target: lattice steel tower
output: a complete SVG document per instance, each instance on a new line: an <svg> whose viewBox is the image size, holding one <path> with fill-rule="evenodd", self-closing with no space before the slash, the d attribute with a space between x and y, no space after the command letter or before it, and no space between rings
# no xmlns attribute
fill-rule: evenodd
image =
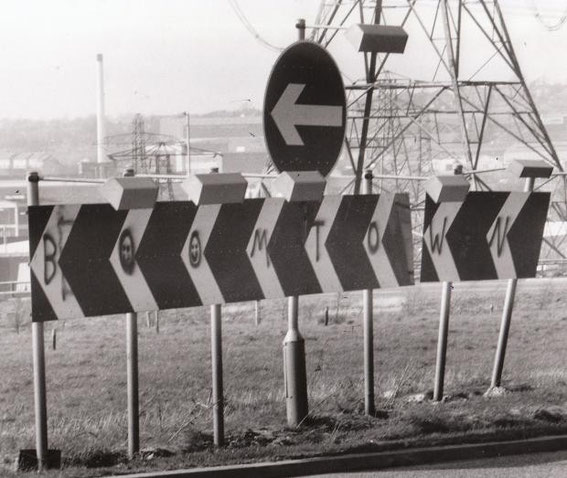
<svg viewBox="0 0 567 478"><path fill-rule="evenodd" d="M377 175L397 177L379 180L379 188L392 191L410 191L414 209L419 210L423 200L423 182L415 178L433 173L432 166L437 159L462 165L464 174L470 176L473 189L485 190L498 187L498 177L489 172L504 168L503 151L514 147L518 152L517 158L531 157L545 160L559 170L563 169L525 80L498 1L476 0L432 0L336 1L323 0L315 23L324 27L312 30L311 39L332 49L342 41L338 28L356 23L377 23L403 26L409 34L408 46L403 56L364 54L362 80L345 80L349 107L346 144L346 151L356 177L348 186L358 193L363 171L372 167ZM559 176L552 185L554 190L552 210L556 217L566 219L564 176ZM416 224L420 228L418 214Z"/></svg>

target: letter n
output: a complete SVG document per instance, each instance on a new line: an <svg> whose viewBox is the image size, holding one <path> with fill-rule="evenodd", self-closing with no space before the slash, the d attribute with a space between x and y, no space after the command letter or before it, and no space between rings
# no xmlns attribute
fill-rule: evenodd
<svg viewBox="0 0 567 478"><path fill-rule="evenodd" d="M488 244L491 248L495 238L497 239L497 256L500 257L503 250L508 231L509 224L510 218L506 216L503 227L503 233L501 230L501 220L504 219L499 216L496 221L496 223L490 239Z"/></svg>

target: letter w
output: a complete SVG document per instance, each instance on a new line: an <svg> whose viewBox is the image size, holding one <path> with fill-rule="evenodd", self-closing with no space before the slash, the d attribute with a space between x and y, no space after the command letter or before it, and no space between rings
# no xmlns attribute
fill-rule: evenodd
<svg viewBox="0 0 567 478"><path fill-rule="evenodd" d="M261 251L264 246L266 258L266 264L268 268L270 265L270 261L267 249L268 242L266 229L260 230L256 229L254 234L254 238L252 250L250 254L252 258L256 249L256 245L258 245L258 251Z"/></svg>
<svg viewBox="0 0 567 478"><path fill-rule="evenodd" d="M442 250L443 240L444 240L447 221L446 216L443 220L443 224L441 234L437 232L433 238L432 228L433 230L432 224L430 225L429 230L431 248L432 252L436 252L441 254Z"/></svg>
<svg viewBox="0 0 567 478"><path fill-rule="evenodd" d="M510 218L506 216L503 228L503 234L501 231L501 219L500 215L497 219L493 232L488 244L491 248L496 236L497 238L497 254L499 258L503 250L508 231L509 223Z"/></svg>

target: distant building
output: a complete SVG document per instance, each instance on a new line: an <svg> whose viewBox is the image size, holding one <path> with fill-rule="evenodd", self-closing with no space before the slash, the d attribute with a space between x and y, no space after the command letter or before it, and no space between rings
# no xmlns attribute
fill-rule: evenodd
<svg viewBox="0 0 567 478"><path fill-rule="evenodd" d="M27 171L33 170L38 171L44 171L52 167L56 160L51 154L43 152L22 152L0 151L0 176L9 177L23 177Z"/></svg>
<svg viewBox="0 0 567 478"><path fill-rule="evenodd" d="M238 116L200 116L190 117L191 169L193 173L208 172L211 167L218 167L221 172L261 173L265 168L268 161L268 155L263 136L262 116L258 115L244 115ZM160 118L160 124L159 133L169 135L181 142L186 141L186 118L178 116Z"/></svg>

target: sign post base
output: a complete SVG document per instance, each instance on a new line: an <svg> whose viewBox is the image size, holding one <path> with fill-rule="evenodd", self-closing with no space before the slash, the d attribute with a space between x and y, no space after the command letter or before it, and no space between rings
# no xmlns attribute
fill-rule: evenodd
<svg viewBox="0 0 567 478"><path fill-rule="evenodd" d="M26 471L39 470L39 462L36 450L34 449L20 449L15 466L15 471ZM49 449L46 456L44 458L42 469L61 469L61 450L55 449Z"/></svg>
<svg viewBox="0 0 567 478"><path fill-rule="evenodd" d="M307 381L306 374L305 347L304 340L297 327L298 297L289 297L289 327L283 343L284 361L284 374L286 401L287 421L289 426L299 426L308 415Z"/></svg>

